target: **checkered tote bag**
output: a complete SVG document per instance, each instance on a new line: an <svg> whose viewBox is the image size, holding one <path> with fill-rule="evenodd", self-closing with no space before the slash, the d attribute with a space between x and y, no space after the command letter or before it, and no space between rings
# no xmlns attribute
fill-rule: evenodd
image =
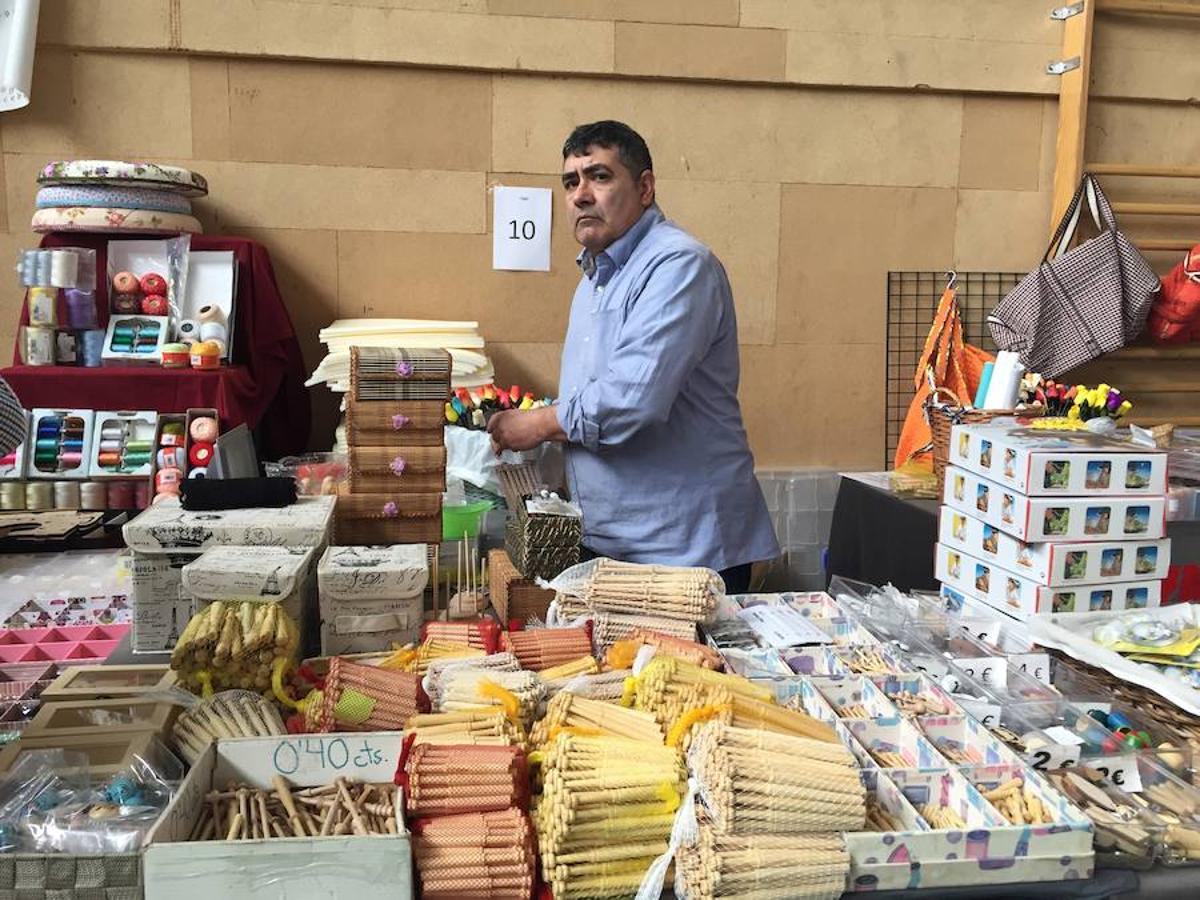
<svg viewBox="0 0 1200 900"><path fill-rule="evenodd" d="M1100 355L1121 348L1141 333L1160 281L1144 258L1119 230L1109 202L1092 175L1084 176L1038 268L1026 276L996 307L988 319L991 334L999 349L1017 352L1029 370L1054 378ZM1071 248L1076 235L1085 196L1099 234Z"/></svg>

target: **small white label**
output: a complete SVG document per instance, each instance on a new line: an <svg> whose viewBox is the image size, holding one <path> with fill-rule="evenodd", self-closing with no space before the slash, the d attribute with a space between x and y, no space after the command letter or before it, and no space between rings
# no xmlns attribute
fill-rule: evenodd
<svg viewBox="0 0 1200 900"><path fill-rule="evenodd" d="M493 191L493 269L516 271L550 271L551 252L552 191L547 188L497 186Z"/></svg>
<svg viewBox="0 0 1200 900"><path fill-rule="evenodd" d="M1143 789L1136 756L1130 755L1111 757L1098 760L1088 760L1087 765L1099 771L1105 779L1128 793L1140 793Z"/></svg>

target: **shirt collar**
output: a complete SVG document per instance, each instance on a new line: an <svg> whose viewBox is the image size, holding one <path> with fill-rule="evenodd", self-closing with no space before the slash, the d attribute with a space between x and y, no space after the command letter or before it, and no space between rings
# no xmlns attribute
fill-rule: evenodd
<svg viewBox="0 0 1200 900"><path fill-rule="evenodd" d="M585 247L576 258L577 264L589 279L593 278L596 272L598 258L607 256L614 269L622 267L652 226L666 219L657 204L653 203L625 233L594 257Z"/></svg>

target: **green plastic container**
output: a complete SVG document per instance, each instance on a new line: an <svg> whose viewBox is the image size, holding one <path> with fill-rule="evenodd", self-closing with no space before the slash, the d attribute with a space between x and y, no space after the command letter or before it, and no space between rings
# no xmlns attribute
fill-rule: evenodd
<svg viewBox="0 0 1200 900"><path fill-rule="evenodd" d="M443 507L443 541L459 541L465 536L470 538L477 536L486 512L492 508L493 504L489 501L479 501L472 503Z"/></svg>

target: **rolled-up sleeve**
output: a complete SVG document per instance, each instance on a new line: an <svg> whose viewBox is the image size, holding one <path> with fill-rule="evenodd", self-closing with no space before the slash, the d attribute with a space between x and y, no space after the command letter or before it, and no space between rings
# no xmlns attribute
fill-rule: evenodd
<svg viewBox="0 0 1200 900"><path fill-rule="evenodd" d="M709 252L689 250L666 253L654 266L639 296L632 302L611 347L605 374L583 385L577 393L558 402L557 418L569 441L593 451L623 444L648 425L665 421L685 381L709 350L718 333L730 291L723 269Z"/></svg>

